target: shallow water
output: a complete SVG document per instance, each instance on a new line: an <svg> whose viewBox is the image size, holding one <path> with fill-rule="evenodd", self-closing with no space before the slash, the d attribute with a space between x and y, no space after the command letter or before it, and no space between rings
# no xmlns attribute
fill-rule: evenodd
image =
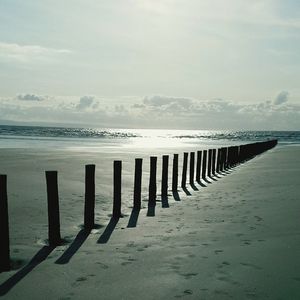
<svg viewBox="0 0 300 300"><path fill-rule="evenodd" d="M123 129L101 128L76 128L54 127L20 126L12 126L0 125L0 148L55 148L82 149L90 151L97 150L100 148L126 148L130 149L135 148L158 148L189 147L214 147L238 144L271 139L278 139L280 144L300 144L300 131L229 131L201 130L181 130Z"/></svg>

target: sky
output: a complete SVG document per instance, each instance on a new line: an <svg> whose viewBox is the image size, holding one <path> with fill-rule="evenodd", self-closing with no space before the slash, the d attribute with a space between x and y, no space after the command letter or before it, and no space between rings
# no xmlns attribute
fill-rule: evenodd
<svg viewBox="0 0 300 300"><path fill-rule="evenodd" d="M135 0L67 0L63 1L53 0L0 0L0 125L13 123L103 127L201 129L300 130L300 0L295 0Z"/></svg>

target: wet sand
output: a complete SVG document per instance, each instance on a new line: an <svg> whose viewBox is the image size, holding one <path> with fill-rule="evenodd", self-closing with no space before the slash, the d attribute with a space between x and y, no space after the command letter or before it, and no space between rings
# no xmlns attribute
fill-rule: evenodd
<svg viewBox="0 0 300 300"><path fill-rule="evenodd" d="M11 255L14 261L24 265L41 249L40 256L25 267L0 274L0 293L4 299L173 299L181 298L194 299L300 299L300 217L299 187L300 169L300 146L279 146L232 170L228 174L197 187L197 192L188 185L191 197L180 191L180 201L176 201L169 195L169 208L161 208L161 201L156 204L155 217L147 217L147 202L143 201L143 207L135 221L137 226L128 228L128 223L134 224L131 214L133 161L140 153L125 153L121 158L124 162L124 191L123 196L125 217L106 227L111 209L111 171L112 159L120 157L118 153L109 153L97 158L97 154L72 152L66 160L66 152L56 151L51 155L30 150L26 152L1 150L1 173L9 174L10 202ZM60 172L62 235L71 243L52 249L46 248L44 240L47 236L46 202L43 170L56 167ZM101 166L103 171L98 175L96 217L99 227L88 236L82 234L72 243L82 224L84 164L93 162ZM147 201L147 174L143 188L143 199Z"/></svg>

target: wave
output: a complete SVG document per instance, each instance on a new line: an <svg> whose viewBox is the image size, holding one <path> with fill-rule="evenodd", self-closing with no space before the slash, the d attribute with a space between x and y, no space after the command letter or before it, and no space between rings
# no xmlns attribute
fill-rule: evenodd
<svg viewBox="0 0 300 300"><path fill-rule="evenodd" d="M53 139L58 138L81 138L85 139L89 138L98 139L115 139L138 138L161 138L193 140L217 140L240 141L258 141L272 139L277 139L282 143L300 143L300 131L227 131L205 130L168 130L132 129L122 129L100 128L78 128L56 127L21 126L16 126L0 125L0 138L38 139L51 138Z"/></svg>

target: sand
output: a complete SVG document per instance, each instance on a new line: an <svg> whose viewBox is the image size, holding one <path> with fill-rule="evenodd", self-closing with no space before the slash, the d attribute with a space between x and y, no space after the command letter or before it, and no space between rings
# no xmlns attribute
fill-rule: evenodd
<svg viewBox="0 0 300 300"><path fill-rule="evenodd" d="M131 213L132 173L133 159L138 155L147 159L146 153L123 153L121 158L124 162L124 177L123 210L126 215L115 224L106 227L111 209L111 169L112 159L121 157L119 152L106 153L98 157L97 153L85 153L60 151L40 152L32 150L1 150L1 173L7 173L9 177L11 248L13 261L23 264L21 268L0 274L0 294L5 299L173 299L185 297L189 299L300 299L300 218L299 185L300 169L299 146L279 146L240 166L205 187L196 185L199 191L188 188L192 195L188 196L181 191L179 202L169 196L169 208L162 208L160 201L156 206L155 217L147 217L146 200L138 218L136 227L128 228ZM59 170L61 200L62 236L71 242L79 231L82 223L84 164L94 162L103 170L98 176L96 213L98 226L89 236L79 235L74 244L70 243L51 249L44 246L47 235L46 203L43 171L50 168ZM25 264L42 248L39 259L46 257L45 261L34 260L30 265ZM147 198L147 176L144 177L143 200ZM145 165L145 173L149 172ZM175 149L169 149L170 154Z"/></svg>

